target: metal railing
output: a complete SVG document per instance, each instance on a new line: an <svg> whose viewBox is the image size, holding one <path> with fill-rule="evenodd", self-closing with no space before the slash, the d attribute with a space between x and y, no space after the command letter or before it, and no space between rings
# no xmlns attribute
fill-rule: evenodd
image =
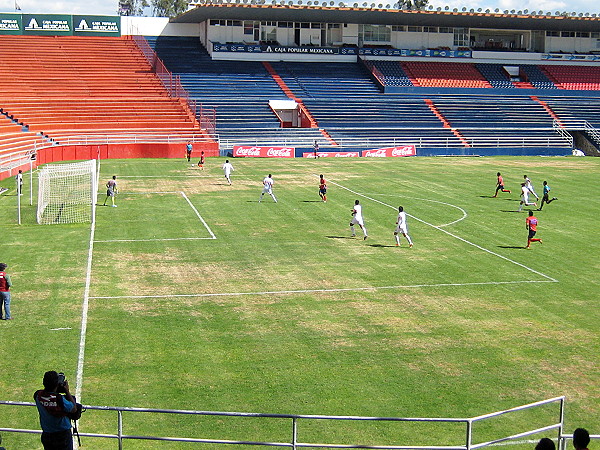
<svg viewBox="0 0 600 450"><path fill-rule="evenodd" d="M306 415L227 412L183 410L117 407L101 406L85 406L88 415L92 411L111 411L116 413L117 434L103 433L91 433L79 432L80 436L118 440L119 449L123 449L123 442L129 440L154 440L196 443L248 445L290 448L294 450L301 448L346 448L444 450L475 450L503 442L557 429L557 436L559 440L563 437L563 431L565 397L561 396L501 411L469 418L418 418ZM201 416L250 418L273 419L289 419L288 432L291 439L287 442L247 440L234 440L210 438L173 437L124 434L123 412L132 413L145 413ZM299 424L307 421L339 421L437 423L443 422L465 426L464 443L459 445L414 445L408 444L378 445L335 443L299 442L298 437ZM473 425L480 422L504 415L552 404L559 404L558 418L555 423L475 444L473 437ZM20 433L40 433L40 430L12 428L0 428L0 431ZM0 401L0 405L35 407L35 403L24 402Z"/></svg>
<svg viewBox="0 0 600 450"><path fill-rule="evenodd" d="M564 121L565 120L557 121L556 118L553 122L554 129L561 133L568 132L565 130L579 131L583 131L587 133L596 143L596 144L600 145L600 131L591 124L586 120L582 120Z"/></svg>

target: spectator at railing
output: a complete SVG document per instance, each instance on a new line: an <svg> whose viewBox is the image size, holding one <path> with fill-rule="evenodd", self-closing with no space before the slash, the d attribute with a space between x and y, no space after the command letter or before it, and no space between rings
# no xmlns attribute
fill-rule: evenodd
<svg viewBox="0 0 600 450"><path fill-rule="evenodd" d="M577 428L573 433L573 445L576 450L588 450L587 447L590 442L590 438L589 433L586 429L582 428Z"/></svg>
<svg viewBox="0 0 600 450"><path fill-rule="evenodd" d="M538 443L535 448L535 450L554 450L556 449L555 442L548 438L542 438Z"/></svg>

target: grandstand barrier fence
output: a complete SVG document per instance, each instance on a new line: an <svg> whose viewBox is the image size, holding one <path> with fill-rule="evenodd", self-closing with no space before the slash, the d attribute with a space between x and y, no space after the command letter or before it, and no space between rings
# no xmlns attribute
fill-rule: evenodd
<svg viewBox="0 0 600 450"><path fill-rule="evenodd" d="M82 420L84 424L87 415L102 411L115 413L116 434L80 432L81 437L116 439L118 443L118 448L122 449L125 441L130 440L165 441L205 444L282 447L294 449L303 448L354 448L418 450L475 450L542 433L556 431L560 450L564 450L566 440L573 436L564 434L565 397L561 396L470 418L427 418L306 415L255 413L162 409L84 405L86 412ZM225 439L138 435L124 433L124 414L139 413L218 417L224 421L236 418L257 418L261 420L280 419L288 422L285 427L290 438L289 442L281 442L253 440L233 440ZM387 423L399 422L410 423L446 423L463 429L464 442L453 445L425 445L403 444L387 445L369 444L300 442L298 436L301 424L313 421L353 421ZM548 406L557 407L556 419L547 425L535 427L516 433L501 436L481 442L476 442L474 436L474 425L491 419L521 411ZM35 403L29 402L0 401L3 407L35 407ZM4 432L41 434L39 429L13 428L0 428ZM9 417L9 414L2 414L1 417ZM594 434L592 438L600 438Z"/></svg>
<svg viewBox="0 0 600 450"><path fill-rule="evenodd" d="M600 145L600 131L587 121L586 120L576 121L559 121L555 119L553 122L554 129L559 133L566 133L570 136L567 131L569 130L574 131L584 131L594 140L596 144Z"/></svg>

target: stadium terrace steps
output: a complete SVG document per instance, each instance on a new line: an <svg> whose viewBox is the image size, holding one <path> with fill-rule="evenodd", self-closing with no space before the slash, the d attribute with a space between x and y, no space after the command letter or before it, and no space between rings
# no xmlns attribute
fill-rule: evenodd
<svg viewBox="0 0 600 450"><path fill-rule="evenodd" d="M0 94L2 110L31 131L36 131L51 136L102 134L117 135L151 132L157 134L179 136L183 139L204 136L193 114L181 99L171 97L143 54L132 39L124 37L87 37L11 36L0 36L0 58L3 62L0 72Z"/></svg>

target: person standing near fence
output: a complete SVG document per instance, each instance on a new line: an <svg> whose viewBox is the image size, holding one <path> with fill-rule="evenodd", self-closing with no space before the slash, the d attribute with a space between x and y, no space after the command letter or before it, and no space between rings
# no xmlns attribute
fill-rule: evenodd
<svg viewBox="0 0 600 450"><path fill-rule="evenodd" d="M10 309L11 296L10 289L12 282L10 276L4 271L8 266L4 263L0 263L0 298L1 302L0 307L0 319L5 320L12 320Z"/></svg>
<svg viewBox="0 0 600 450"><path fill-rule="evenodd" d="M15 177L17 188L17 195L22 195L23 183L23 178L22 169L21 171L20 169Z"/></svg>
<svg viewBox="0 0 600 450"><path fill-rule="evenodd" d="M73 413L76 409L76 404L75 400L70 393L68 383L63 374L55 371L49 371L44 374L43 383L44 389L34 392L34 399L38 410L40 423L42 430L41 441L45 450L73 450L73 445L72 428L70 420L66 413Z"/></svg>

